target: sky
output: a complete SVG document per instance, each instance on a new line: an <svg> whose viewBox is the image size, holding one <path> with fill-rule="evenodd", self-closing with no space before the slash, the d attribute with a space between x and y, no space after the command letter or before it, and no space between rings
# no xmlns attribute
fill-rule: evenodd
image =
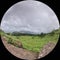
<svg viewBox="0 0 60 60"><path fill-rule="evenodd" d="M48 33L59 28L59 22L57 17L51 8L49 7L45 4L41 2L36 1L32 1L28 0L29 1L25 1L19 2L15 4L7 10L7 11L4 15L1 22L1 29L5 31L5 32L9 32L20 31L18 32L23 31L27 31L32 32L36 34L43 33L41 32L46 33Z"/></svg>

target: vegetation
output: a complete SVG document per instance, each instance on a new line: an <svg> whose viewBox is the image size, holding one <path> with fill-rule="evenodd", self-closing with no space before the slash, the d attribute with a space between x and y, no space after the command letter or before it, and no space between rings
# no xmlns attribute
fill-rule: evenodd
<svg viewBox="0 0 60 60"><path fill-rule="evenodd" d="M24 48L31 51L38 52L42 49L43 46L49 42L57 43L59 37L60 31L60 29L56 30L51 32L52 33L44 34L37 35L27 34L23 34L14 32L13 34L9 33L5 33L2 31L0 31L1 36L6 38L7 42L13 45L18 47L18 44L16 44L17 41L21 42L23 46L23 48Z"/></svg>

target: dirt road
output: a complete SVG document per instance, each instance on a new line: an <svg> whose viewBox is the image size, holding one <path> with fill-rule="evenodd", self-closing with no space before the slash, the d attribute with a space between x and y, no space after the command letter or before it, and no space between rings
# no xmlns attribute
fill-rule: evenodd
<svg viewBox="0 0 60 60"><path fill-rule="evenodd" d="M2 41L4 45L7 49L9 52L12 52L10 53L19 58L27 59L28 60L32 60L43 57L44 56L48 54L55 46L55 44L51 43L46 44L39 53L32 52L22 48L19 48L7 43L6 39L2 37Z"/></svg>

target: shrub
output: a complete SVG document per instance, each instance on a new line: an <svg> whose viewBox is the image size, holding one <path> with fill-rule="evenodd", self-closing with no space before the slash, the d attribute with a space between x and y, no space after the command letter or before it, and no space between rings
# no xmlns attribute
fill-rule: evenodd
<svg viewBox="0 0 60 60"><path fill-rule="evenodd" d="M41 39L42 38L46 35L42 33L40 35Z"/></svg>
<svg viewBox="0 0 60 60"><path fill-rule="evenodd" d="M11 37L10 39L9 37L8 42L9 44L13 44Z"/></svg>

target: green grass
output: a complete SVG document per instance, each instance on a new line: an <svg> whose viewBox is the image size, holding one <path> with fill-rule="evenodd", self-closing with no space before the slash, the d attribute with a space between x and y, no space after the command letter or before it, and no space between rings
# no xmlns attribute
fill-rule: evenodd
<svg viewBox="0 0 60 60"><path fill-rule="evenodd" d="M23 48L24 48L31 51L35 52L39 52L43 47L43 46L49 42L57 43L59 37L60 29L55 31L54 31L51 33L43 35L38 35L40 36L36 35L22 35L18 36L8 35L6 33L2 32L0 33L2 37L3 36L4 36L8 42L9 43L14 45L15 46L19 46L14 44L17 40L21 42L22 42Z"/></svg>

